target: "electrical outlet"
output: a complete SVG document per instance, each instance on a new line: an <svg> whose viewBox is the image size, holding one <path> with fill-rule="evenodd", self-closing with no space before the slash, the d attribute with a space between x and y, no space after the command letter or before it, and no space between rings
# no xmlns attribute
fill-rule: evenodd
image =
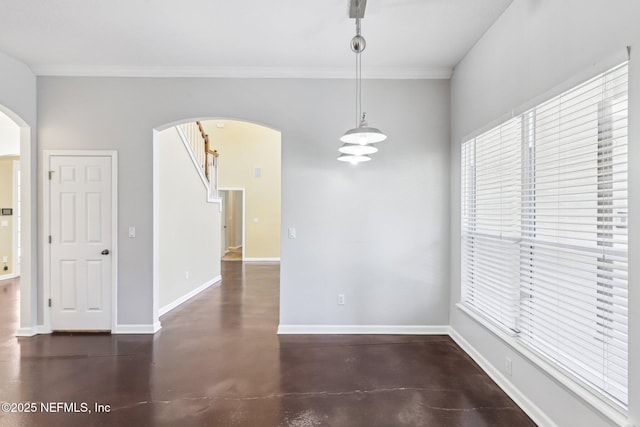
<svg viewBox="0 0 640 427"><path fill-rule="evenodd" d="M188 279L189 279L189 271L186 271L185 274L185 278Z"/></svg>
<svg viewBox="0 0 640 427"><path fill-rule="evenodd" d="M506 372L510 377L512 374L512 361L511 359L507 357L505 361L506 362L505 364Z"/></svg>
<svg viewBox="0 0 640 427"><path fill-rule="evenodd" d="M2 262L5 263L9 262L8 261L8 256L3 256L2 258Z"/></svg>
<svg viewBox="0 0 640 427"><path fill-rule="evenodd" d="M338 305L344 305L345 303L345 295L343 294L338 294Z"/></svg>

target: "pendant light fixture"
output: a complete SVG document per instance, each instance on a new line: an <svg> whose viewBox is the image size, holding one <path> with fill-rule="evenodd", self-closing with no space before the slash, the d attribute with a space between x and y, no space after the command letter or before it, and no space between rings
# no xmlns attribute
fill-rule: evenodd
<svg viewBox="0 0 640 427"><path fill-rule="evenodd" d="M342 154L338 156L337 160L339 161L348 162L354 165L355 165L362 162L370 161L371 157L367 155L344 154L343 154Z"/></svg>
<svg viewBox="0 0 640 427"><path fill-rule="evenodd" d="M364 50L366 46L366 41L361 34L361 28L360 21L364 14L364 8L366 4L366 0L352 0L352 11L355 11L356 27L356 34L351 41L351 49L356 55L356 127L352 129L347 130L344 135L339 139L344 143L338 150L341 154L337 159L341 161L347 161L353 164L371 160L370 154L377 152L378 148L372 145L385 140L388 137L378 129L369 126L366 120L366 113L362 112L362 77L361 54Z"/></svg>

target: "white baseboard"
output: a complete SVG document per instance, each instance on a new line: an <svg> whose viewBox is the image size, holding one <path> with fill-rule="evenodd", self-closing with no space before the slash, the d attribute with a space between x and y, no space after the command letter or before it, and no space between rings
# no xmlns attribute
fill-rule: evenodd
<svg viewBox="0 0 640 427"><path fill-rule="evenodd" d="M19 328L16 332L15 336L20 337L30 337L34 336L38 334L38 326L35 326L31 327L25 327Z"/></svg>
<svg viewBox="0 0 640 427"><path fill-rule="evenodd" d="M242 260L245 262L280 262L280 258L278 257L272 257L274 258L266 257L246 257Z"/></svg>
<svg viewBox="0 0 640 427"><path fill-rule="evenodd" d="M122 324L116 325L116 329L111 332L114 334L154 334L161 329L161 325L159 321L152 324Z"/></svg>
<svg viewBox="0 0 640 427"><path fill-rule="evenodd" d="M43 325L38 325L37 328L37 333L40 334L51 334L52 332L52 330L50 328Z"/></svg>
<svg viewBox="0 0 640 427"><path fill-rule="evenodd" d="M41 334L50 334L52 333L51 329L42 325L35 325L37 326L19 328L16 332L16 336L21 337L30 337Z"/></svg>
<svg viewBox="0 0 640 427"><path fill-rule="evenodd" d="M444 325L429 326L417 325L286 325L280 324L278 328L278 334L374 334L401 335L447 335L449 331L449 327Z"/></svg>
<svg viewBox="0 0 640 427"><path fill-rule="evenodd" d="M198 287L184 295L178 298L172 302L164 306L159 309L159 317L167 313L183 303L187 301L200 293L216 283L220 282L222 279L221 275L218 276L211 279L202 285Z"/></svg>
<svg viewBox="0 0 640 427"><path fill-rule="evenodd" d="M557 425L536 405L510 381L476 349L458 333L451 327L449 329L449 335L483 370L538 426L547 427L557 427Z"/></svg>

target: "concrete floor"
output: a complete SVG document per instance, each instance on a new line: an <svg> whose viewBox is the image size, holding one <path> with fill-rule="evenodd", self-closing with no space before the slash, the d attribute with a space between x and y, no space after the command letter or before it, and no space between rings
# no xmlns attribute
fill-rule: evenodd
<svg viewBox="0 0 640 427"><path fill-rule="evenodd" d="M324 426L350 427L429 426L496 426L515 427L535 425L448 336L301 336L278 336L279 265L275 263L253 264L237 262L223 262L223 284L207 290L162 318L163 329L155 335L41 335L30 338L16 338L19 287L17 280L0 282L0 402L25 403L36 403L33 413L0 413L0 426L200 426L301 427ZM46 408L60 411L46 413Z"/></svg>

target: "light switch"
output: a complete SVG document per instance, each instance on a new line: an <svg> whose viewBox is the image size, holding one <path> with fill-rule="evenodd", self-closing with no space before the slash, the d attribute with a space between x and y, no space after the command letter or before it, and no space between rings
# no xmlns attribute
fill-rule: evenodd
<svg viewBox="0 0 640 427"><path fill-rule="evenodd" d="M253 217L253 222L257 224L258 222L259 224L259 220L256 216L254 219Z"/></svg>
<svg viewBox="0 0 640 427"><path fill-rule="evenodd" d="M254 167L254 177L259 178L262 176L262 171L260 167L256 167L255 169Z"/></svg>
<svg viewBox="0 0 640 427"><path fill-rule="evenodd" d="M131 238L135 238L136 236L136 230L134 226L130 226L128 230L128 237Z"/></svg>
<svg viewBox="0 0 640 427"><path fill-rule="evenodd" d="M3 220L0 222L0 226L4 227L8 227L8 222L7 220Z"/></svg>
<svg viewBox="0 0 640 427"><path fill-rule="evenodd" d="M296 237L296 229L292 227L288 229L288 238L291 239L295 239Z"/></svg>

